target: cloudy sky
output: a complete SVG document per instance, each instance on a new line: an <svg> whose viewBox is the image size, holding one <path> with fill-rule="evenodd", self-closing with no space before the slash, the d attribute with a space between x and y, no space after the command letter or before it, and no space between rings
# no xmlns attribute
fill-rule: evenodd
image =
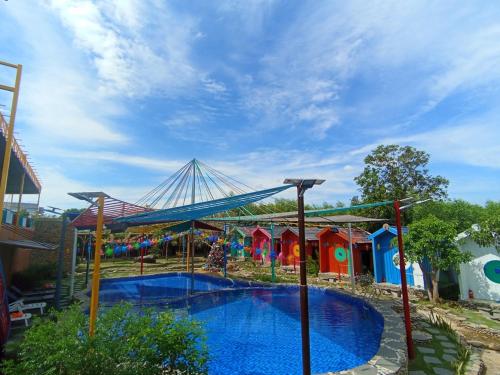
<svg viewBox="0 0 500 375"><path fill-rule="evenodd" d="M450 178L450 196L480 203L500 196L500 4L494 1L404 1L180 1L112 0L50 1L1 1L0 59L23 64L23 75L16 130L40 175L43 185L42 204L63 207L78 206L66 191L101 190L133 202L193 157L197 158L257 188L280 185L284 177L318 177L328 179L324 185L308 193L308 201L347 201L357 193L353 178L362 170L364 156L380 143L408 144L431 153L430 172ZM0 70L1 83L13 79L9 71Z"/></svg>

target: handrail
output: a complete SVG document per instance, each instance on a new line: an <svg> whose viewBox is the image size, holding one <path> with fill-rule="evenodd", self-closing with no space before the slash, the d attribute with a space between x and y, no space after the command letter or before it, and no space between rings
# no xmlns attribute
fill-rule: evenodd
<svg viewBox="0 0 500 375"><path fill-rule="evenodd" d="M39 191L41 190L41 184L36 173L31 166L28 160L26 155L23 151L14 136L12 139L12 150L15 154L23 167ZM3 116L0 112L0 130L6 140L7 139L8 126Z"/></svg>

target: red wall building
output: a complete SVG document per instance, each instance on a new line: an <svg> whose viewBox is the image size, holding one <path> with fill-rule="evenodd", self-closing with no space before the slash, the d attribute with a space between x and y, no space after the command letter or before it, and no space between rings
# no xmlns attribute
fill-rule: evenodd
<svg viewBox="0 0 500 375"><path fill-rule="evenodd" d="M320 256L320 272L327 273L333 273L347 275L349 274L349 244L348 229L336 227L326 227L317 234L319 240ZM359 228L352 228L353 259L355 275L363 274L369 272L373 273L373 263L371 246L371 242L368 238L369 233Z"/></svg>
<svg viewBox="0 0 500 375"><path fill-rule="evenodd" d="M271 231L272 230L258 226L252 231L252 256L253 260L262 260L263 254L267 254L266 255L265 261L270 261L270 251ZM285 228L276 226L273 229L273 238L274 250L277 256L280 253L281 249L280 239L281 235Z"/></svg>
<svg viewBox="0 0 500 375"><path fill-rule="evenodd" d="M284 230L281 236L281 261L283 266L288 266L298 264L299 258L299 245L298 228L293 228L289 227ZM319 228L305 228L306 244L306 255L311 256L315 259L317 259L318 255L319 242L316 236L320 230Z"/></svg>

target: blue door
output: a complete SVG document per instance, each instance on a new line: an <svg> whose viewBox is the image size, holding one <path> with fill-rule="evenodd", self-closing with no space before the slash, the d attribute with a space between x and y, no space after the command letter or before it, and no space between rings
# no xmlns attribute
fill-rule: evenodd
<svg viewBox="0 0 500 375"><path fill-rule="evenodd" d="M401 285L401 276L399 266L399 255L397 247L393 247L384 251L384 258L385 270L386 282L394 284ZM408 285L413 286L414 284L413 270L413 266L408 267L407 264L406 275Z"/></svg>

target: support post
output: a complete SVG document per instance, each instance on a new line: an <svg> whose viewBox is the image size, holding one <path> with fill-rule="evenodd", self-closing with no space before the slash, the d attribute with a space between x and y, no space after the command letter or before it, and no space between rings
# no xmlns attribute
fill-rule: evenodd
<svg viewBox="0 0 500 375"><path fill-rule="evenodd" d="M140 252L140 274L143 275L144 259L144 246L143 248L141 243Z"/></svg>
<svg viewBox="0 0 500 375"><path fill-rule="evenodd" d="M72 298L74 293L75 270L76 269L77 249L78 231L75 227L74 230L74 234L73 249L72 254L71 271L70 286L69 297Z"/></svg>
<svg viewBox="0 0 500 375"><path fill-rule="evenodd" d="M20 221L20 217L21 205L23 193L24 188L25 178L26 173L24 171L21 177L20 187L18 201L16 213L16 219L14 225L18 226Z"/></svg>
<svg viewBox="0 0 500 375"><path fill-rule="evenodd" d="M60 311L61 290L62 278L63 274L64 262L65 242L65 238L67 223L67 219L65 214L61 214L62 221L60 239L58 252L57 273L56 285L55 296L55 308Z"/></svg>
<svg viewBox="0 0 500 375"><path fill-rule="evenodd" d="M90 314L89 335L94 337L98 307L99 295L100 273L100 262L101 256L100 254L102 242L103 222L104 196L101 194L98 198L98 211L96 231L96 241L94 263L94 268L92 280L92 284L90 306Z"/></svg>
<svg viewBox="0 0 500 375"><path fill-rule="evenodd" d="M271 261L272 279L273 284L275 281L275 260L274 241L274 225L275 224L271 223L271 236L270 251Z"/></svg>
<svg viewBox="0 0 500 375"><path fill-rule="evenodd" d="M348 223L348 230L349 250L349 260L350 264L351 284L352 292L354 295L355 291L355 281L353 256L352 235L352 227L351 223Z"/></svg>
<svg viewBox="0 0 500 375"><path fill-rule="evenodd" d="M222 245L224 257L224 278L228 277L227 276L227 258L226 247L228 247L224 244Z"/></svg>
<svg viewBox="0 0 500 375"><path fill-rule="evenodd" d="M17 109L22 69L22 65L16 65L4 62L0 62L2 65L14 68L17 70L16 74L15 85L13 88L1 86L3 89L7 89L13 93L9 122L7 134L4 134L6 141L0 184L0 215L3 215L3 209L8 177L13 139L15 121ZM0 227L1 225L1 218L0 220Z"/></svg>
<svg viewBox="0 0 500 375"><path fill-rule="evenodd" d="M399 262L401 278L402 295L405 325L408 354L410 359L414 359L415 355L414 350L412 337L411 322L409 301L406 275L406 271L404 253L402 232L401 219L400 202L396 200L394 203L394 207L395 211L398 240Z"/></svg>
<svg viewBox="0 0 500 375"><path fill-rule="evenodd" d="M310 356L310 346L309 323L308 298L307 276L306 263L305 232L304 205L304 194L306 189L301 184L297 186L298 204L299 245L300 247L300 296L301 324L302 346L302 353L303 375L311 375Z"/></svg>

